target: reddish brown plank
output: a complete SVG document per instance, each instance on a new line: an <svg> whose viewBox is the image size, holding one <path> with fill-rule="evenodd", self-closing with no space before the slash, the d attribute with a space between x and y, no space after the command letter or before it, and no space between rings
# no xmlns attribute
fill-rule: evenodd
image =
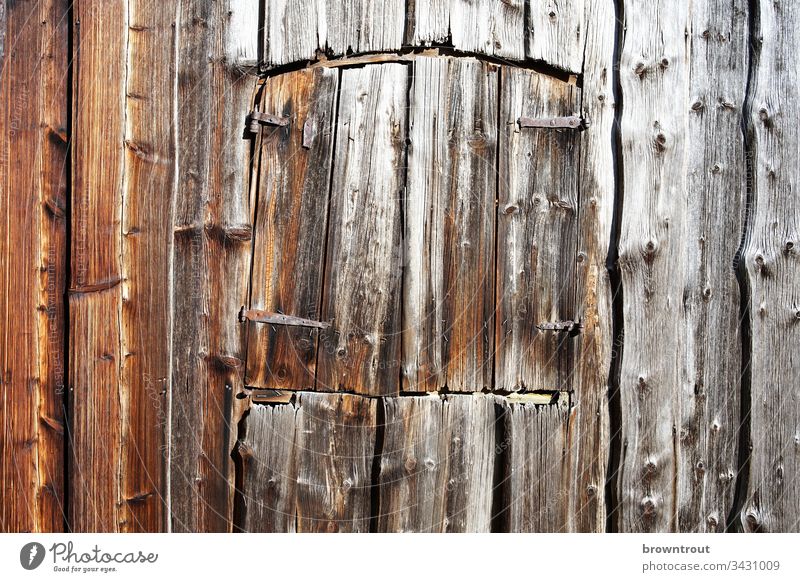
<svg viewBox="0 0 800 582"><path fill-rule="evenodd" d="M4 235L0 242L0 311L2 336L0 340L0 492L0 531L59 531L63 530L64 360L63 356L66 216L65 179L67 98L64 71L67 63L66 34L67 2L50 0L37 3L12 3L4 6L0 15L0 94L5 105L0 120L0 215L4 220Z"/></svg>
<svg viewBox="0 0 800 582"><path fill-rule="evenodd" d="M287 117L290 123L283 127L263 127L260 153L257 220L255 232L250 308L314 320L320 311L334 124L338 72L330 68L294 72L268 79L263 87L260 112ZM309 389L314 387L318 332L315 328L249 322L246 385L269 388Z"/></svg>

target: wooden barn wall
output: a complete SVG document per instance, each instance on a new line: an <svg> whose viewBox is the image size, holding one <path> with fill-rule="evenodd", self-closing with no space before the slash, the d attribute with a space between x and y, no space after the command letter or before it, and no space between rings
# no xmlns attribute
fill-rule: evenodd
<svg viewBox="0 0 800 582"><path fill-rule="evenodd" d="M0 199L5 235L0 240L0 492L0 531L234 531L799 531L800 502L800 365L795 353L800 327L797 178L798 68L794 54L800 8L766 0L505 2L452 0L305 2L241 0L93 1L0 2ZM341 180L374 180L355 163L363 144L354 136L332 156L292 158L299 175L314 167L316 181L301 183L280 205L311 204L301 223L273 224L256 210L256 200L276 179L267 163L286 153L244 130L249 109L287 100L289 75L308 76L307 90L339 82L339 95L324 107L358 121L356 95L374 74L385 76L379 100L397 109L397 123L424 127L425 113L406 106L414 90L396 64L347 68L347 59L362 53L436 70L435 46L441 54L534 71L544 97L572 76L571 106L590 122L569 167L546 169L563 180L566 211L558 251L575 257L569 281L572 315L583 327L569 350L579 356L571 368L542 368L531 349L531 370L572 386L550 404L498 395L398 396L401 377L363 373L364 395L314 393L315 380L286 360L285 387L301 390L290 404L252 405L246 386L266 382L263 376L245 377L248 359L258 358L237 315L241 306L270 298L271 287L258 288L258 275L274 267L252 262L253 239L291 237L348 217L340 198L306 200L303 189L342 189ZM347 291L359 273L309 271L303 275L327 288L296 291L296 305L315 304L323 318L347 309ZM514 74L474 97L471 114L480 119L482 102L509 109ZM285 263L293 269L341 251L320 236ZM412 187L425 176L425 151L409 155L420 171L380 176L391 188ZM414 302L399 289L374 307L396 318ZM343 372L322 353L318 365L324 384L340 384ZM380 226L399 243L404 228L424 228L423 215L415 226L394 216ZM382 165L394 166L393 127L383 127ZM396 360L403 352L395 339L379 345ZM251 181L250 157L259 151L261 172ZM465 368L466 386L482 372ZM338 483L329 496L324 489L328 475ZM513 146L498 126L499 143Z"/></svg>

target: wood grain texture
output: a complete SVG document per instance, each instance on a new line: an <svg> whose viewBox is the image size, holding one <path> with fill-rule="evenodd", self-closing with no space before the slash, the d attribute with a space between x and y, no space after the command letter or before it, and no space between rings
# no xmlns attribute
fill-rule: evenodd
<svg viewBox="0 0 800 582"><path fill-rule="evenodd" d="M0 318L0 359L2 366L0 381L0 532L44 532L63 531L64 362L63 355L66 220L65 166L67 134L66 122L67 112L66 85L58 73L67 63L67 48L60 43L65 30L66 2L51 0L38 3L10 3L0 11L0 94L5 105L0 116L0 214L4 221L4 235L0 241Z"/></svg>
<svg viewBox="0 0 800 582"><path fill-rule="evenodd" d="M297 532L365 532L369 531L372 483L371 479L373 460L375 453L377 399L358 396L308 393L301 393L299 401L297 436L298 460L297 489Z"/></svg>
<svg viewBox="0 0 800 582"><path fill-rule="evenodd" d="M742 233L746 198L744 142L741 129L741 118L747 80L747 5L740 0L719 0L691 5L691 52L689 66L689 93L686 163L687 216L686 231L686 269L683 304L686 321L686 349L682 383L678 478L678 531L724 531L734 498L736 480L741 393L742 345L739 328L740 296L733 264Z"/></svg>
<svg viewBox="0 0 800 582"><path fill-rule="evenodd" d="M398 393L400 357L400 282L402 266L401 231L401 200L404 178L408 68L401 64L385 64L342 70L327 246L327 262L321 319L333 325L321 334L318 355L317 390L344 390L373 395Z"/></svg>
<svg viewBox="0 0 800 582"><path fill-rule="evenodd" d="M384 399L385 415L384 439L380 467L378 532L489 532L491 527L495 457L495 397L485 395L440 397L433 395L420 397L397 397Z"/></svg>
<svg viewBox="0 0 800 582"><path fill-rule="evenodd" d="M624 101L621 123L624 205L619 246L619 265L624 294L623 312L625 339L620 375L623 450L619 494L620 530L633 532L668 531L676 529L677 500L675 486L678 468L681 400L681 368L686 347L683 314L684 275L686 269L687 199L685 174L687 109L675 103L688 103L688 43L684 35L688 25L688 3L660 2L645 4L625 2L626 31L621 56L620 79Z"/></svg>
<svg viewBox="0 0 800 582"><path fill-rule="evenodd" d="M172 384L171 373L171 301L172 230L176 185L176 126L177 107L176 82L177 2L154 3L131 0L128 5L125 165L122 216L122 255L123 271L121 317L122 361L119 391L122 397L123 480L122 485L123 500L130 512L130 519L121 526L134 531L160 531L166 528L167 483L169 443L167 435Z"/></svg>
<svg viewBox="0 0 800 582"><path fill-rule="evenodd" d="M530 0L526 13L526 42L525 53L527 58L542 61L548 64L573 73L584 71L588 73L593 72L592 66L584 66L584 53L586 42L586 32L589 27L607 27L602 22L602 13L599 22L595 21L595 15L585 9L585 4L589 4L587 0ZM609 48L609 44L595 45L590 49Z"/></svg>
<svg viewBox="0 0 800 582"><path fill-rule="evenodd" d="M252 406L246 420L246 436L244 441L240 442L237 450L241 459L243 489L241 493L244 513L242 528L246 532L291 533L295 532L297 492L297 462L298 450L296 446L296 410L293 404L274 406Z"/></svg>
<svg viewBox="0 0 800 582"><path fill-rule="evenodd" d="M232 68L243 70L255 67L259 64L259 42L261 33L260 22L260 0L228 0L222 3L222 7L227 12L219 14L219 18L224 24L225 62Z"/></svg>
<svg viewBox="0 0 800 582"><path fill-rule="evenodd" d="M269 78L262 89L261 111L290 118L290 124L285 127L263 127L260 152L258 207L256 218L250 304L251 308L311 319L319 318L323 274L338 76L338 70L314 68ZM313 389L317 352L318 330L310 328L250 322L248 326L247 386L268 388Z"/></svg>
<svg viewBox="0 0 800 582"><path fill-rule="evenodd" d="M749 318L752 336L751 385L751 453L746 500L740 517L745 531L792 532L800 531L800 432L797 427L800 416L800 363L796 351L800 334L800 318L798 240L800 233L800 203L797 199L798 183L797 169L800 111L798 100L800 73L794 54L800 38L798 28L800 13L795 3L758 2L760 21L753 37L763 43L754 66L752 105L747 122L752 136L753 207L743 256L751 299Z"/></svg>
<svg viewBox="0 0 800 582"><path fill-rule="evenodd" d="M231 531L233 518L234 470L231 455L237 436L236 426L248 402L242 397L245 353L245 328L237 321L238 310L246 303L251 252L253 208L249 182L251 138L244 135L244 120L253 103L257 79L243 71L237 55L247 54L247 46L237 49L237 42L250 42L233 24L240 2L209 2L205 0L182 6L180 33L178 99L183 105L178 116L178 186L175 205L173 273L173 330L170 474L171 498L171 527L173 531Z"/></svg>
<svg viewBox="0 0 800 582"><path fill-rule="evenodd" d="M498 68L478 61L420 57L414 61L410 105L408 161L404 227L405 268L403 274L403 391L430 392L445 388L454 392L480 391L492 387L492 359L494 295L494 236L496 181L498 82Z"/></svg>
<svg viewBox="0 0 800 582"><path fill-rule="evenodd" d="M501 502L501 531L512 532L559 532L568 531L569 500L566 488L570 478L569 467L567 461L569 405L568 395L562 395L557 404L541 406L499 400L502 404L502 421L504 425L504 440L496 445L504 456L504 465L499 488L503 496Z"/></svg>
<svg viewBox="0 0 800 582"><path fill-rule="evenodd" d="M571 390L574 341L568 333L541 330L536 327L548 323L575 319L575 299L574 295L577 227L579 133L574 130L520 129L517 122L520 117L556 117L575 115L580 109L580 92L575 86L525 70L504 68L501 80L499 182L497 239L497 291L495 323L495 390Z"/></svg>
<svg viewBox="0 0 800 582"><path fill-rule="evenodd" d="M322 52L336 57L347 54L394 50L401 48L405 19L405 2L401 0L391 0L380 2L372 0L349 0L341 2L318 2L314 0L290 1L280 0L266 5L263 30L265 52L264 61L267 66L275 66L302 60L310 60Z"/></svg>
<svg viewBox="0 0 800 582"><path fill-rule="evenodd" d="M122 360L120 307L122 300L120 252L122 243L121 220L125 164L126 24L127 5L124 1L107 2L97 5L84 1L73 4L74 61L72 137L72 242L70 251L69 340L69 365L71 449L69 504L69 526L75 531L124 531L132 521L128 505L123 500L123 401L120 386Z"/></svg>
<svg viewBox="0 0 800 582"><path fill-rule="evenodd" d="M612 289L606 264L612 233L615 187L613 151L610 146L614 117L615 99L613 87L615 16L613 6L603 0L587 0L584 4L586 25L586 48L581 106L581 116L591 123L581 135L579 168L580 174L580 200L578 214L576 317L582 324L581 334L576 338L575 354L573 407L570 422L570 440L571 486L568 524L570 531L587 532L603 532L606 528L606 513L604 489L608 469L610 438L608 386L612 354L620 346L612 331Z"/></svg>

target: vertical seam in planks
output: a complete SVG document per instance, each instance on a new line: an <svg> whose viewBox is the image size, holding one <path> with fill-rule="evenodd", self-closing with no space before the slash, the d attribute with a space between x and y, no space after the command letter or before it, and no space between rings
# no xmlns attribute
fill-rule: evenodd
<svg viewBox="0 0 800 582"><path fill-rule="evenodd" d="M168 302L167 311L168 316L167 329L167 363L166 396L167 400L164 442L166 460L162 467L164 483L165 508L164 517L164 528L167 533L172 533L172 509L171 474L172 443L173 395L173 360L174 308L175 304L174 292L175 238L171 231L168 240L167 263L167 298ZM170 205L170 226L174 227L175 221L180 168L179 111L178 105L179 89L178 79L181 19L180 21L181 3L176 1L173 47L173 56L175 72L173 79L172 137L174 150L173 159L173 188Z"/></svg>
<svg viewBox="0 0 800 582"><path fill-rule="evenodd" d="M608 384L610 447L605 489L606 511L606 532L618 532L621 519L618 488L620 468L623 462L623 450L621 438L622 417L620 383L621 365L624 343L623 291L619 266L619 244L621 233L621 223L624 204L624 171L622 149L621 121L623 109L623 97L620 71L622 50L625 36L625 15L624 0L614 0L615 16L616 18L612 77L615 108L611 147L614 164L614 203L610 241L607 258L607 266L612 292L612 336L613 340Z"/></svg>
<svg viewBox="0 0 800 582"><path fill-rule="evenodd" d="M128 186L128 172L127 153L123 152L122 157L122 162L119 217L120 217L119 231L118 260L121 281L120 298L117 309L118 340L119 344L118 379L117 390L120 413L120 422L122 429L119 434L120 440L120 446L115 486L117 493L116 507L128 507L124 499L123 468L125 453L122 445L125 441L125 429L130 429L126 421L129 410L129 405L125 399L124 363L126 358L123 317L123 299L127 291L127 273L125 269L124 252L125 238L124 234L126 193ZM130 13L132 0L125 0L124 44L125 48L125 76L124 81L125 95L123 100L124 104L122 114L123 143L127 143L129 135L128 126L128 98L131 63L130 55L131 47L130 29L131 17ZM117 512L114 530L119 532L120 516Z"/></svg>
<svg viewBox="0 0 800 582"><path fill-rule="evenodd" d="M62 396L64 431L64 439L62 455L63 471L63 493L61 501L63 516L63 532L72 532L70 517L71 460L73 445L71 426L72 426L72 411L70 407L70 347L69 342L71 323L68 287L72 265L72 252L73 222L72 218L73 172L73 155L72 138L73 130L74 84L75 78L74 63L75 37L74 2L69 2L65 16L67 20L67 62L66 73L66 125L68 133L65 158L65 230L64 291L62 299L64 314L64 334L62 340L62 350L64 366L63 373L64 392Z"/></svg>
<svg viewBox="0 0 800 582"><path fill-rule="evenodd" d="M331 138L331 150L330 172L328 182L328 202L326 210L326 217L324 242L322 251L323 263L319 301L316 308L317 317L321 319L325 303L325 291L328 286L328 281L330 274L330 266L328 262L328 250L331 227L331 212L334 176L336 157L339 123L339 110L342 81L342 69L337 69L336 94L333 109L334 114L333 125L333 134ZM319 333L316 339L316 344L314 375L314 391L317 391L318 387L320 352L323 347L323 334Z"/></svg>
<svg viewBox="0 0 800 582"><path fill-rule="evenodd" d="M405 316L405 307L406 269L407 263L405 238L407 225L406 214L408 202L409 150L414 146L410 142L410 135L412 108L412 87L416 74L416 62L412 62L407 68L406 87L406 103L407 111L404 130L404 137L406 144L404 151L403 190L399 201L400 207L399 211L400 227L400 249L401 273L399 287L400 328L401 332L400 351L400 365L398 369L398 395L403 393L407 381L404 376L405 346L401 335L406 332L404 328ZM383 403L380 408L383 409Z"/></svg>
<svg viewBox="0 0 800 582"><path fill-rule="evenodd" d="M744 152L746 199L742 219L742 229L740 241L734 260L734 270L740 293L739 322L741 341L740 404L740 415L738 431L738 451L736 481L734 488L734 497L726 523L726 532L743 532L741 516L748 493L750 473L751 437L751 412L752 402L751 389L752 375L751 362L753 349L751 331L752 291L750 287L745 260L746 245L752 232L756 184L755 167L756 147L754 141L752 118L753 96L756 72L760 58L760 0L747 0L748 20L748 45L747 80L743 105L741 109L741 128L744 145Z"/></svg>
<svg viewBox="0 0 800 582"><path fill-rule="evenodd" d="M496 328L497 324L498 300L499 233L499 214L500 178L500 163L502 131L503 76L504 66L497 66L497 97L495 149L495 169L494 226L493 275L493 308L491 320L483 325L491 325L488 331L492 338L492 366L490 384L493 391L496 387L497 357L498 346ZM524 6L528 6L527 0Z"/></svg>

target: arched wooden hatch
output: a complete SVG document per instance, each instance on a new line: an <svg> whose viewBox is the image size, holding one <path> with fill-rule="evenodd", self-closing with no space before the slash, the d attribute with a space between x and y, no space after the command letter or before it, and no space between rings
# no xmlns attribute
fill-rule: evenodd
<svg viewBox="0 0 800 582"><path fill-rule="evenodd" d="M246 384L254 400L242 445L245 530L465 531L565 529L566 504L561 490L582 323L576 288L584 255L579 248L582 201L579 174L582 133L589 121L582 116L579 76L551 68L513 63L452 49L420 49L324 60L267 73L247 121L256 143L252 179L255 213L249 302L239 316L247 328Z"/></svg>
<svg viewBox="0 0 800 582"><path fill-rule="evenodd" d="M376 396L444 391L450 393L540 391L569 393L574 340L580 329L574 303L579 201L577 168L582 120L579 115L579 87L527 70L468 58L413 56L402 62L369 63L356 60L343 67L317 66L267 78L251 126L260 132L255 182L257 197L250 304L242 316L249 321L246 384L255 388L344 392Z"/></svg>

